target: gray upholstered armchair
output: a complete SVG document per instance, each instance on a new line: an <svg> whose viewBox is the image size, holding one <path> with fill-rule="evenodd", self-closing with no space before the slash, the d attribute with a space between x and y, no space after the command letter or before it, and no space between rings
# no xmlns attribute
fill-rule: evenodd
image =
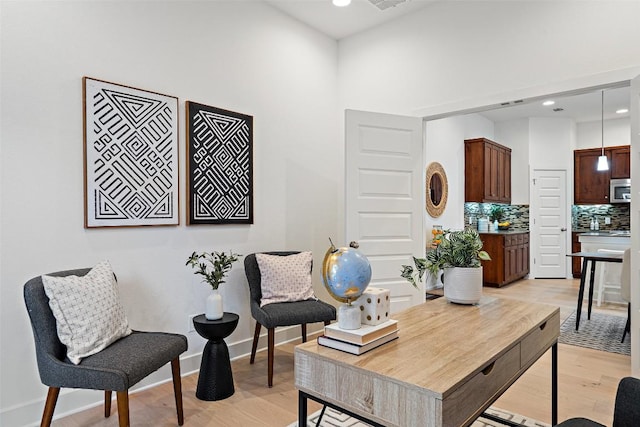
<svg viewBox="0 0 640 427"><path fill-rule="evenodd" d="M262 326L268 329L268 386L273 387L273 375L275 328L284 326L301 325L302 342L306 342L307 331L305 326L309 323L324 322L325 325L336 319L336 310L334 306L316 299L310 299L302 301L291 302L273 303L260 307L262 297L260 269L254 253L245 257L244 263L250 291L250 305L252 316L256 321L250 363L254 364L257 347ZM287 256L300 253L293 251L280 251L276 252L263 252L269 255Z"/></svg>
<svg viewBox="0 0 640 427"><path fill-rule="evenodd" d="M625 377L619 383L616 395L612 427L635 427L639 425L640 415L640 379L629 377ZM588 419L582 418L571 418L557 425L557 427L605 427L604 425Z"/></svg>
<svg viewBox="0 0 640 427"><path fill-rule="evenodd" d="M177 408L178 425L183 425L183 413L179 355L188 349L186 337L176 334L135 331L129 335L116 341L100 352L85 358L76 366L67 359L65 346L59 340L56 328L56 320L49 306L49 299L45 293L41 275L28 281L24 287L24 298L31 322L35 343L38 368L42 383L49 387L47 398L42 418L41 426L50 426L60 388L75 388L101 390L105 390L105 418L110 416L112 391L116 390L119 421L119 427L129 427L128 389L145 377L171 361L175 399ZM91 269L79 269L48 274L52 276L85 276Z"/></svg>

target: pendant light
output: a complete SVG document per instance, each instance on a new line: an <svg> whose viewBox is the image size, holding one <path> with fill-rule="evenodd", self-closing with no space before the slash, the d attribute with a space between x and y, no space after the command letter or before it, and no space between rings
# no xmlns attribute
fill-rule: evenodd
<svg viewBox="0 0 640 427"><path fill-rule="evenodd" d="M604 153L604 90L602 91L601 100L601 139L602 147L601 156L598 157L597 170L600 171L605 171L609 170L608 160L607 157Z"/></svg>

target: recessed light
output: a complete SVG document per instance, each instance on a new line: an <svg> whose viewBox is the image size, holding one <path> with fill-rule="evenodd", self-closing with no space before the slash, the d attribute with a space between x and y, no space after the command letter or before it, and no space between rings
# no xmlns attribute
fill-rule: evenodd
<svg viewBox="0 0 640 427"><path fill-rule="evenodd" d="M351 2L351 0L332 0L333 5L339 7L343 7L348 6Z"/></svg>
<svg viewBox="0 0 640 427"><path fill-rule="evenodd" d="M623 114L628 112L629 110L625 108L620 109L616 110L616 113L619 114Z"/></svg>
<svg viewBox="0 0 640 427"><path fill-rule="evenodd" d="M555 101L551 100L548 100L543 102L543 106L550 106L555 104Z"/></svg>

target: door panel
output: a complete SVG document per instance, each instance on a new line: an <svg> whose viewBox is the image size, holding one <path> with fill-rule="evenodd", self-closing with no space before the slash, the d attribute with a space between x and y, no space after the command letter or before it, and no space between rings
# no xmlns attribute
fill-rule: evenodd
<svg viewBox="0 0 640 427"><path fill-rule="evenodd" d="M366 112L347 110L345 119L346 141L346 198L345 202L346 216L346 241L356 240L360 245L360 249L368 258L372 267L371 285L391 290L391 311L395 312L424 301L424 284L419 291L400 277L401 264L413 265L412 256L425 257L425 242L423 220L424 201L423 180L424 171L422 119Z"/></svg>
<svg viewBox="0 0 640 427"><path fill-rule="evenodd" d="M631 354L632 376L640 377L640 235L637 230L640 225L640 125L640 75L631 80L630 101L631 133L631 178L632 182L631 217L632 240L631 261L631 329Z"/></svg>
<svg viewBox="0 0 640 427"><path fill-rule="evenodd" d="M566 170L534 170L534 176L532 193L535 199L535 212L532 212L532 222L531 226L532 238L536 243L532 273L535 278L565 278L567 273L566 244L567 205L566 190Z"/></svg>

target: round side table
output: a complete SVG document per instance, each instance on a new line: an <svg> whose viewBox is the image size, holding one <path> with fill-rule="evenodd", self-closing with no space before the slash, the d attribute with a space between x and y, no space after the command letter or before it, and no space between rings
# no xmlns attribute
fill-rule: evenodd
<svg viewBox="0 0 640 427"><path fill-rule="evenodd" d="M194 326L199 335L208 340L203 352L197 386L196 395L198 399L209 401L221 400L229 397L235 393L228 349L224 339L234 331L238 324L239 316L234 313L225 312L222 318L217 320L207 320L205 315L199 315L193 318Z"/></svg>

